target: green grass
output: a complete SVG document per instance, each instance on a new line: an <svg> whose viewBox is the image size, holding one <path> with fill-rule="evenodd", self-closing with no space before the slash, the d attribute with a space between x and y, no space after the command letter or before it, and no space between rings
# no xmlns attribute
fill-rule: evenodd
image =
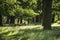
<svg viewBox="0 0 60 40"><path fill-rule="evenodd" d="M20 27L16 26L18 27L0 27L0 40L60 40L60 26L58 29L57 27L51 28L54 30L41 30L43 29L39 26L37 27L29 26L31 27L25 26L27 27L22 26Z"/></svg>

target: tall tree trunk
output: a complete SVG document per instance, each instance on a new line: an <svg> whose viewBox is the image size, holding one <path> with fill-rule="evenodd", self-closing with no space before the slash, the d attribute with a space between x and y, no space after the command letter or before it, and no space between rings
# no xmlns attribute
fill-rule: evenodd
<svg viewBox="0 0 60 40"><path fill-rule="evenodd" d="M0 26L4 25L2 23L2 15L0 15Z"/></svg>
<svg viewBox="0 0 60 40"><path fill-rule="evenodd" d="M15 24L15 16L10 16L10 24Z"/></svg>
<svg viewBox="0 0 60 40"><path fill-rule="evenodd" d="M51 14L52 10L52 0L43 0L43 15L44 13L43 18L43 22L44 30L48 30L46 29L51 30L51 26L52 16L52 12Z"/></svg>

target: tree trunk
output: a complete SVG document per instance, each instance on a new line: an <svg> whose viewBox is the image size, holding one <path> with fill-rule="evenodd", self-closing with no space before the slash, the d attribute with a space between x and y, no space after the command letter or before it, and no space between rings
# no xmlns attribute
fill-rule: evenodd
<svg viewBox="0 0 60 40"><path fill-rule="evenodd" d="M55 15L56 14L52 14L52 23L54 23Z"/></svg>
<svg viewBox="0 0 60 40"><path fill-rule="evenodd" d="M32 18L32 23L34 23L34 18Z"/></svg>
<svg viewBox="0 0 60 40"><path fill-rule="evenodd" d="M40 22L39 21L39 15L37 15L36 18L36 23Z"/></svg>
<svg viewBox="0 0 60 40"><path fill-rule="evenodd" d="M2 23L2 15L0 15L0 26L4 25Z"/></svg>
<svg viewBox="0 0 60 40"><path fill-rule="evenodd" d="M58 15L58 20L60 20L60 15Z"/></svg>
<svg viewBox="0 0 60 40"><path fill-rule="evenodd" d="M15 16L10 16L10 24L15 24Z"/></svg>
<svg viewBox="0 0 60 40"><path fill-rule="evenodd" d="M51 26L52 16L52 12L51 14L52 10L52 0L43 0L43 22L44 30L51 30Z"/></svg>
<svg viewBox="0 0 60 40"><path fill-rule="evenodd" d="M7 17L6 24L9 24L9 19L10 19L8 15Z"/></svg>
<svg viewBox="0 0 60 40"><path fill-rule="evenodd" d="M22 16L20 16L20 24L22 24Z"/></svg>
<svg viewBox="0 0 60 40"><path fill-rule="evenodd" d="M17 22L19 25L20 19L20 18L18 18Z"/></svg>
<svg viewBox="0 0 60 40"><path fill-rule="evenodd" d="M40 19L39 20L40 24L42 24L43 17L43 13L42 12L39 16Z"/></svg>
<svg viewBox="0 0 60 40"><path fill-rule="evenodd" d="M28 19L28 25L30 22L29 17Z"/></svg>
<svg viewBox="0 0 60 40"><path fill-rule="evenodd" d="M36 19L35 21L36 17L33 17L31 21L34 25L36 23Z"/></svg>

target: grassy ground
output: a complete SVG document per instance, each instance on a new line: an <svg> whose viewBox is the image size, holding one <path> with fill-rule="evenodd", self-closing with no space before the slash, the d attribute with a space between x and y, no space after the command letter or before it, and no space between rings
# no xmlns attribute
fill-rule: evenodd
<svg viewBox="0 0 60 40"><path fill-rule="evenodd" d="M36 25L34 26L22 26L18 27L20 26L12 27L0 27L0 40L60 40L60 27L52 27L53 30L45 30L41 29L44 28L40 25Z"/></svg>

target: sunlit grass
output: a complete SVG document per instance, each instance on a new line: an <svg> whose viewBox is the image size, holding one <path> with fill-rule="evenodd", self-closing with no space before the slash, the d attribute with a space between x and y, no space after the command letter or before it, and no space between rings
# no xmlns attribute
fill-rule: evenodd
<svg viewBox="0 0 60 40"><path fill-rule="evenodd" d="M59 30L55 30L59 28L53 28L53 30L43 30L43 27L40 25L36 25L34 26L22 26L10 27L0 27L0 40L60 40L60 28Z"/></svg>

